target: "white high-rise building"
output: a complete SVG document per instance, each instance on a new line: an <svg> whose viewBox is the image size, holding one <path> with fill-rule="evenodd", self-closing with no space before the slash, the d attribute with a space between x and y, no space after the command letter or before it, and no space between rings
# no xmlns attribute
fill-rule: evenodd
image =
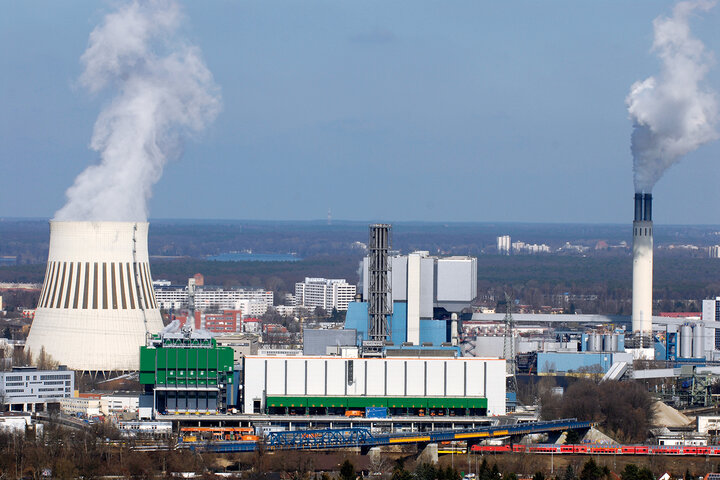
<svg viewBox="0 0 720 480"><path fill-rule="evenodd" d="M511 237L508 235L505 235L496 237L497 245L497 250L500 255L510 255L511 249Z"/></svg>
<svg viewBox="0 0 720 480"><path fill-rule="evenodd" d="M306 277L304 282L297 282L295 288L295 299L297 307L315 308L320 307L328 311L335 309L339 311L347 311L349 303L353 301L356 294L356 286L347 283L346 279L336 279L314 278Z"/></svg>

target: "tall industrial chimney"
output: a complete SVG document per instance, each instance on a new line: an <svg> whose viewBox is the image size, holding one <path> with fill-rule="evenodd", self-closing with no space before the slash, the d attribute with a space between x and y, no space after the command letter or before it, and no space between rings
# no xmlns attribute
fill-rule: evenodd
<svg viewBox="0 0 720 480"><path fill-rule="evenodd" d="M137 370L139 366L139 347L145 345L147 334L159 332L163 327L151 280L147 243L148 222L77 222L51 221L49 251L46 274L37 309L26 344L34 356L43 348L52 358L72 369L87 372L113 372Z"/></svg>
<svg viewBox="0 0 720 480"><path fill-rule="evenodd" d="M632 310L632 323L633 345L636 349L652 349L652 296L653 274L653 234L652 211L652 195L648 193L644 194L636 193L634 200L633 245L633 287Z"/></svg>

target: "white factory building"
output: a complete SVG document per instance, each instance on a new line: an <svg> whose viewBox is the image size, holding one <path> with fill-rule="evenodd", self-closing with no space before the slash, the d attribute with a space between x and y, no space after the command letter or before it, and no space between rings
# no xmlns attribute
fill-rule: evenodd
<svg viewBox="0 0 720 480"><path fill-rule="evenodd" d="M333 356L309 356L287 357L247 356L244 360L244 395L243 412L248 413L261 413L273 405L296 405L300 402L310 402L310 406L329 406L346 400L351 407L354 401L364 405L373 402L386 405L390 410L395 406L409 406L414 401L434 401L439 409L469 401L484 405L483 413L489 416L506 414L506 360L495 358L406 358L402 357L384 358L345 358Z"/></svg>
<svg viewBox="0 0 720 480"><path fill-rule="evenodd" d="M320 307L329 312L333 309L340 311L347 311L349 303L353 301L356 294L356 286L350 284L344 279L336 279L314 278L306 277L304 282L298 282L295 286L295 306L300 307L313 308Z"/></svg>

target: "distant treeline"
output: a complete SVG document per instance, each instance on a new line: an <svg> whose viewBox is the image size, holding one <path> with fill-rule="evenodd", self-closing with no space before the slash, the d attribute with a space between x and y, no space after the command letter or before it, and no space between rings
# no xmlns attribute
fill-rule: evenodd
<svg viewBox="0 0 720 480"><path fill-rule="evenodd" d="M433 254L478 256L478 302L490 305L503 300L506 291L521 303L535 309L545 306L564 309L569 312L630 314L632 260L628 250L591 251L588 256L575 255L499 256L494 254L495 236L505 233L529 243L545 243L558 246L567 241L590 246L601 240L613 245L623 241L631 242L629 226L618 225L499 224L423 224L395 223L392 232L392 248L405 253L414 250L426 250ZM358 282L358 264L365 252L361 245L367 241L368 225L363 223L344 222L328 225L318 222L154 221L150 225L149 243L150 255L181 258L151 259L153 277L183 284L190 275L204 273L208 284L267 288L280 294L294 291L294 284L307 276L348 279L352 284ZM720 260L658 249L655 258L654 294L656 311L699 310L699 300L720 295ZM46 221L10 220L0 220L0 255L18 255L22 265L0 266L0 282L42 282L47 254L49 229ZM717 227L702 226L690 227L656 226L656 245L671 243L692 243L705 245L720 243ZM297 253L302 260L295 262L217 262L204 260L206 255L249 249L255 253Z"/></svg>
<svg viewBox="0 0 720 480"><path fill-rule="evenodd" d="M234 251L250 250L256 253L297 253L301 258L322 255L344 255L357 253L368 238L368 224L363 222L338 222L328 225L322 222L293 222L154 220L150 222L149 245L150 255L185 256L199 258ZM617 245L624 241L629 245L632 241L630 224L618 225L477 223L411 223L395 222L392 231L392 248L405 253L414 250L426 250L433 254L481 255L495 253L496 236L508 234L516 241L550 245L554 250L568 242L589 247L588 255L623 255L627 250L595 251L594 247L600 242ZM20 263L42 263L46 261L49 239L49 227L46 220L0 219L0 255L18 256ZM706 246L720 243L720 227L706 226L670 226L656 225L655 230L655 245L688 244ZM676 255L690 256L701 254L676 248Z"/></svg>
<svg viewBox="0 0 720 480"><path fill-rule="evenodd" d="M503 301L505 292L510 293L519 303L533 307L550 306L574 312L616 314L629 314L631 305L632 261L630 256L604 258L571 256L514 256L506 257L487 255L478 257L478 302L491 304ZM185 284L188 277L201 272L209 285L257 287L275 291L279 294L293 292L295 283L307 277L345 278L351 283L357 283L361 253L314 256L295 262L223 262L183 258L174 260L151 260L153 278L167 279L176 284ZM720 295L720 260L701 258L679 258L658 255L655 260L654 297L656 311L699 311L700 300ZM42 282L45 269L43 264L0 267L0 282Z"/></svg>

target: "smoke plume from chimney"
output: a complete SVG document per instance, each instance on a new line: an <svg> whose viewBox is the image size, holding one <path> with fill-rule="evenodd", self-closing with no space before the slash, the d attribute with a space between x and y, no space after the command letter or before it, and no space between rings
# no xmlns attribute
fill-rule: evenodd
<svg viewBox="0 0 720 480"><path fill-rule="evenodd" d="M200 132L218 115L221 105L219 90L197 47L188 44L176 35L184 17L174 0L136 0L119 4L117 9L105 16L101 24L91 32L87 49L81 58L84 69L79 82L92 94L108 90L116 93L98 117L89 147L99 153L100 161L83 171L66 193L68 200L65 206L56 213L55 220L89 220L144 221L148 213L147 203L152 193L152 186L160 179L166 162L181 153L181 142L184 137Z"/></svg>
<svg viewBox="0 0 720 480"><path fill-rule="evenodd" d="M652 51L656 53L661 61L661 70L659 74L633 84L626 100L630 117L634 124L631 148L634 160L634 183L636 192L650 192L663 173L683 156L704 144L718 138L716 127L718 115L718 104L715 92L703 84L713 58L712 53L707 51L701 41L692 36L689 25L690 16L696 11L707 11L715 5L713 0L680 1L674 8L672 17L658 17L653 21L654 37Z"/></svg>

